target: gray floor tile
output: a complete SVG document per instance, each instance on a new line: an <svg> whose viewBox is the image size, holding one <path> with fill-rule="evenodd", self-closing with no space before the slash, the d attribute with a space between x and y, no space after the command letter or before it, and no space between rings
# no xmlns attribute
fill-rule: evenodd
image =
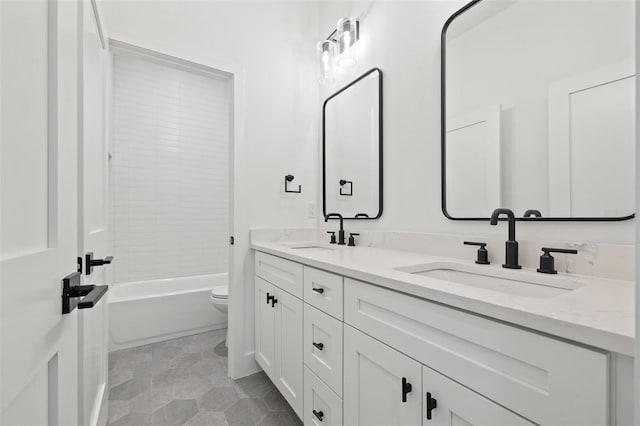
<svg viewBox="0 0 640 426"><path fill-rule="evenodd" d="M152 414L159 408L174 400L173 389L169 387L156 389L150 389L138 395L130 401L130 412L135 412Z"/></svg>
<svg viewBox="0 0 640 426"><path fill-rule="evenodd" d="M292 409L286 400L278 390L274 388L274 389L267 394L263 399L267 406L270 411L292 411Z"/></svg>
<svg viewBox="0 0 640 426"><path fill-rule="evenodd" d="M130 410L130 401L126 400L111 400L108 404L108 423L112 423L129 414Z"/></svg>
<svg viewBox="0 0 640 426"><path fill-rule="evenodd" d="M263 398L271 391L276 388L263 371L237 380L235 382L238 393L241 398Z"/></svg>
<svg viewBox="0 0 640 426"><path fill-rule="evenodd" d="M232 407L224 411L230 426L254 426L264 418L265 418L268 413L268 409L263 401L259 399L241 399L235 403Z"/></svg>
<svg viewBox="0 0 640 426"><path fill-rule="evenodd" d="M193 399L189 399L185 400L173 400L153 413L153 426L177 426L181 425L198 413L198 409L197 402Z"/></svg>
<svg viewBox="0 0 640 426"><path fill-rule="evenodd" d="M150 414L136 413L131 413L122 417L113 423L109 423L109 426L143 426L152 425L152 418Z"/></svg>
<svg viewBox="0 0 640 426"><path fill-rule="evenodd" d="M256 426L302 426L302 422L297 416L294 412L288 411L281 412L271 412L263 419Z"/></svg>
<svg viewBox="0 0 640 426"><path fill-rule="evenodd" d="M224 412L212 412L200 411L200 412L183 424L186 426L229 426L225 416Z"/></svg>
<svg viewBox="0 0 640 426"><path fill-rule="evenodd" d="M174 392L174 397L177 399L196 399L200 397L213 387L213 382L211 378L206 376L204 377L190 377L185 380L182 380L175 383L173 388Z"/></svg>
<svg viewBox="0 0 640 426"><path fill-rule="evenodd" d="M202 395L198 400L198 405L201 410L210 411L223 411L233 406L239 399L236 390L232 387L214 387Z"/></svg>
<svg viewBox="0 0 640 426"><path fill-rule="evenodd" d="M240 425L255 426L259 423L263 426L274 425L284 426L301 424L282 396L263 372L234 381L227 376L227 352L224 344L226 329L113 352L109 354L110 387L109 425L130 426L161 425L199 425L222 426Z"/></svg>
<svg viewBox="0 0 640 426"><path fill-rule="evenodd" d="M199 361L203 359L203 353L184 353L173 359L171 363L171 367L178 368L182 367L187 368L191 367Z"/></svg>
<svg viewBox="0 0 640 426"><path fill-rule="evenodd" d="M112 388L134 378L134 369L130 368L113 368L109 373L109 384L110 388Z"/></svg>
<svg viewBox="0 0 640 426"><path fill-rule="evenodd" d="M149 379L140 379L134 378L114 387L110 390L109 397L110 400L130 400L141 393L151 388L151 384Z"/></svg>

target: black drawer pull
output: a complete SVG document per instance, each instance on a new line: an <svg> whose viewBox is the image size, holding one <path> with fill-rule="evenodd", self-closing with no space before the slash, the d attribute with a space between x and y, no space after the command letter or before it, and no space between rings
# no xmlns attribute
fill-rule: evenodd
<svg viewBox="0 0 640 426"><path fill-rule="evenodd" d="M436 409L437 407L437 401L434 397L433 399L430 392L426 392L426 419L431 421L432 417L432 410Z"/></svg>
<svg viewBox="0 0 640 426"><path fill-rule="evenodd" d="M407 394L411 392L412 392L412 387L411 382L410 384L404 376L402 379L402 402L405 403L407 402Z"/></svg>
<svg viewBox="0 0 640 426"><path fill-rule="evenodd" d="M318 350L322 351L324 347L324 344L323 343L319 343L313 342L313 346L317 348Z"/></svg>
<svg viewBox="0 0 640 426"><path fill-rule="evenodd" d="M313 410L312 412L315 417L320 421L322 422L323 420L324 415L323 411L319 411Z"/></svg>
<svg viewBox="0 0 640 426"><path fill-rule="evenodd" d="M325 288L312 288L312 291L316 292L320 294L323 294L325 290L323 289Z"/></svg>

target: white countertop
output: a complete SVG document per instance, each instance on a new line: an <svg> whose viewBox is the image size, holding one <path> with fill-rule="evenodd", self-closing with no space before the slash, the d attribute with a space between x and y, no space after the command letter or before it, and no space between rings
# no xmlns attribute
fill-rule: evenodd
<svg viewBox="0 0 640 426"><path fill-rule="evenodd" d="M435 262L448 261L460 264L466 262L459 259L448 259L424 254L379 248L363 247L331 246L334 250L301 250L290 247L293 242L261 242L253 241L251 247L256 250L401 292L528 328L583 344L631 356L634 354L634 282L575 275L558 274L558 279L569 278L578 282L580 287L556 296L541 298L527 297L415 275L393 269L407 266ZM498 263L482 267L502 269Z"/></svg>

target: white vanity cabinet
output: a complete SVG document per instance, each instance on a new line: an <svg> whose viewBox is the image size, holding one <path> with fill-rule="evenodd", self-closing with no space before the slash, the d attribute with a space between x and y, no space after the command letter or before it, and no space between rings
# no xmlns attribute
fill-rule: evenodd
<svg viewBox="0 0 640 426"><path fill-rule="evenodd" d="M420 426L422 417L422 371L419 363L403 354L345 324L344 383L344 425L377 426L397 425L410 426Z"/></svg>
<svg viewBox="0 0 640 426"><path fill-rule="evenodd" d="M344 277L274 256L256 252L256 359L307 425L388 426L435 425L581 425L626 425L633 405L629 402L630 382L626 377L632 371L626 357L573 343L382 287ZM274 309L266 299L272 295L277 299Z"/></svg>
<svg viewBox="0 0 640 426"><path fill-rule="evenodd" d="M301 299L284 290L281 286L290 290L298 288L297 294L302 295L302 265L272 256L256 252L255 303L255 352L256 360L297 414L302 417L303 398L303 303Z"/></svg>

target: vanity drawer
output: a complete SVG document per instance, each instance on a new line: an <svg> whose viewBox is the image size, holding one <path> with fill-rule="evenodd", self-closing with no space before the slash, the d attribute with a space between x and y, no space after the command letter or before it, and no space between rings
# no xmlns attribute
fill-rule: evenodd
<svg viewBox="0 0 640 426"><path fill-rule="evenodd" d="M311 306L305 302L304 307L304 363L338 394L342 396L343 350L343 323Z"/></svg>
<svg viewBox="0 0 640 426"><path fill-rule="evenodd" d="M308 303L340 320L343 318L343 277L338 275L313 268L304 266L304 300Z"/></svg>
<svg viewBox="0 0 640 426"><path fill-rule="evenodd" d="M255 274L261 278L280 288L301 299L303 294L302 286L303 268L301 264L257 251L255 253Z"/></svg>
<svg viewBox="0 0 640 426"><path fill-rule="evenodd" d="M304 411L303 420L305 425L324 426L342 426L343 422L343 408L342 399L337 395L320 379L306 366L304 368Z"/></svg>
<svg viewBox="0 0 640 426"><path fill-rule="evenodd" d="M345 322L393 347L435 370L507 408L541 425L608 425L608 354L561 341L418 298L354 280L345 279Z"/></svg>

